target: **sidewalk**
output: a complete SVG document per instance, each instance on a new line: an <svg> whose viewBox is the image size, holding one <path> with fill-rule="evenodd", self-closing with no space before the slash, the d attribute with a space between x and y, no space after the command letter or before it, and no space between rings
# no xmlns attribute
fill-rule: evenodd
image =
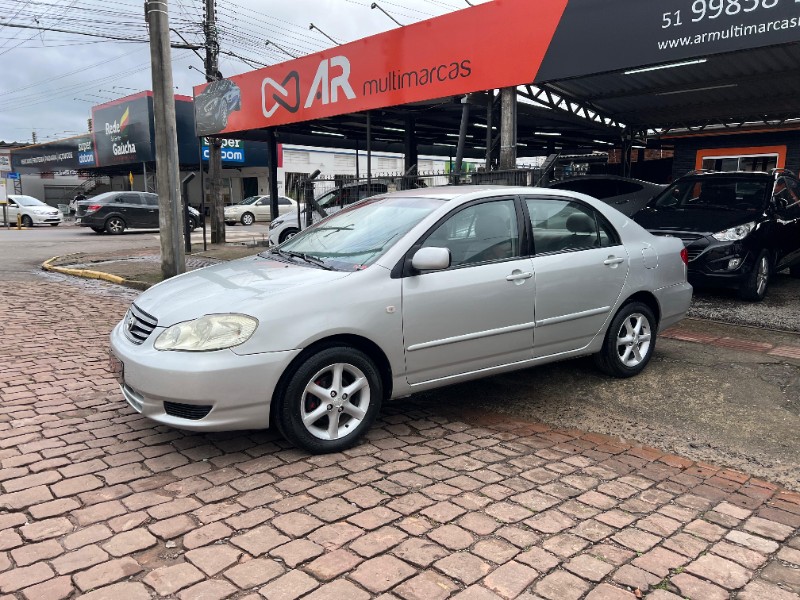
<svg viewBox="0 0 800 600"><path fill-rule="evenodd" d="M205 435L158 426L138 416L122 400L107 366L107 333L128 307L122 300L67 283L51 280L0 284L0 291L10 305L29 305L28 311L9 313L4 322L4 368L0 373L0 580L0 598L126 600L162 597L196 600L200 598L350 600L495 600L499 599L550 600L716 600L797 600L800 592L800 495L743 473L685 459L611 437L553 428L534 421L405 400L389 403L363 445L339 454L312 457L291 447L269 430Z"/></svg>

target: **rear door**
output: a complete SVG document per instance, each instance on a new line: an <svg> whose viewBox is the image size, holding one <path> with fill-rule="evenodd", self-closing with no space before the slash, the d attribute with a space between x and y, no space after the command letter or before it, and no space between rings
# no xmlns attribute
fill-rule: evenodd
<svg viewBox="0 0 800 600"><path fill-rule="evenodd" d="M270 198L266 196L262 196L251 205L252 211L255 217L256 221L269 221L271 218L271 213Z"/></svg>
<svg viewBox="0 0 800 600"><path fill-rule="evenodd" d="M159 217L159 207L158 196L155 194L145 193L147 194L142 194L145 204L142 210L142 227L151 228L160 228Z"/></svg>
<svg viewBox="0 0 800 600"><path fill-rule="evenodd" d="M534 356L541 357L584 348L603 327L620 295L628 274L628 255L617 233L606 219L591 207L575 200L546 197L525 197L524 201L531 227L534 250L533 264L536 290Z"/></svg>

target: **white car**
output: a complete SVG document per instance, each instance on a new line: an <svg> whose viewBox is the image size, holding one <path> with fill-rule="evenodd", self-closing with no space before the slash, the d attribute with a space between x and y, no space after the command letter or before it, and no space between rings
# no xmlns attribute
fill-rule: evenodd
<svg viewBox="0 0 800 600"><path fill-rule="evenodd" d="M224 207L224 220L227 225L235 225L238 221L243 225L248 226L257 221L271 221L271 203L269 195L258 195L246 198L236 204ZM278 203L279 213L280 215L297 211L297 203L293 200L285 196L278 196Z"/></svg>
<svg viewBox="0 0 800 600"><path fill-rule="evenodd" d="M8 221L12 225L16 224L18 215L21 215L22 226L29 227L38 224L48 224L52 226L57 226L62 222L63 218L61 211L31 196L23 195L9 195L6 209ZM2 211L0 211L0 219L2 219Z"/></svg>
<svg viewBox="0 0 800 600"><path fill-rule="evenodd" d="M363 183L351 184L335 188L323 194L316 199L317 204L324 209L327 215L334 214L344 207L371 196L389 191L385 183L372 183ZM269 244L274 246L284 242L306 227L306 212L304 208L299 217L296 208L292 213L288 213L274 220L269 227ZM312 211L312 224L319 221L323 218L318 212Z"/></svg>
<svg viewBox="0 0 800 600"><path fill-rule="evenodd" d="M121 392L132 409L161 424L188 430L213 431L275 427L291 442L312 452L338 452L355 443L376 417L382 401L461 382L579 356L594 355L601 370L615 377L632 377L644 369L653 354L658 332L682 319L690 305L692 289L686 280L688 256L680 238L653 235L605 203L581 194L534 188L456 186L401 191L370 198L340 211L278 246L258 255L189 272L159 283L138 297L111 334L112 368L121 383Z"/></svg>

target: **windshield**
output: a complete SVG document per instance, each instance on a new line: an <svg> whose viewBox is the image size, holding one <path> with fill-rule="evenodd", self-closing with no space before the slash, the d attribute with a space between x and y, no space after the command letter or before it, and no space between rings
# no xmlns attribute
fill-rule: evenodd
<svg viewBox="0 0 800 600"><path fill-rule="evenodd" d="M715 177L705 177L701 176L682 179L668 188L650 203L650 208L683 210L697 209L752 211L763 211L771 189L771 178Z"/></svg>
<svg viewBox="0 0 800 600"><path fill-rule="evenodd" d="M11 196L16 201L18 205L25 206L46 206L46 204L37 199L30 196L21 195L19 196Z"/></svg>
<svg viewBox="0 0 800 600"><path fill-rule="evenodd" d="M440 199L392 197L371 199L337 213L295 236L280 246L276 251L322 259L328 267L345 270L355 270L371 264L395 243L401 237L444 202Z"/></svg>

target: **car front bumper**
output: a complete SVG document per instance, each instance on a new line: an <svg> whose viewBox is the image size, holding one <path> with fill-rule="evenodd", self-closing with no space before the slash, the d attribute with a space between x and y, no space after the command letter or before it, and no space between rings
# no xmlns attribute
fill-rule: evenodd
<svg viewBox="0 0 800 600"><path fill-rule="evenodd" d="M268 428L272 395L281 375L301 350L245 355L238 355L230 350L207 352L156 351L153 346L155 338L164 330L158 327L142 345L135 345L127 339L120 322L111 332L111 352L121 363L121 392L129 405L141 414L159 423L182 429L202 431L217 431ZM182 407L180 412L189 413L210 409L208 413L200 418L188 418L175 415L174 405Z"/></svg>
<svg viewBox="0 0 800 600"><path fill-rule="evenodd" d="M728 287L735 288L740 286L750 274L755 265L755 258L753 253L748 250L741 241L735 242L721 242L705 238L699 242L686 246L690 253L691 259L688 265L688 281L694 285L702 287ZM735 268L729 268L731 260L740 261Z"/></svg>
<svg viewBox="0 0 800 600"><path fill-rule="evenodd" d="M34 225L35 224L48 224L61 223L63 219L60 213L54 215L42 214L28 213Z"/></svg>

